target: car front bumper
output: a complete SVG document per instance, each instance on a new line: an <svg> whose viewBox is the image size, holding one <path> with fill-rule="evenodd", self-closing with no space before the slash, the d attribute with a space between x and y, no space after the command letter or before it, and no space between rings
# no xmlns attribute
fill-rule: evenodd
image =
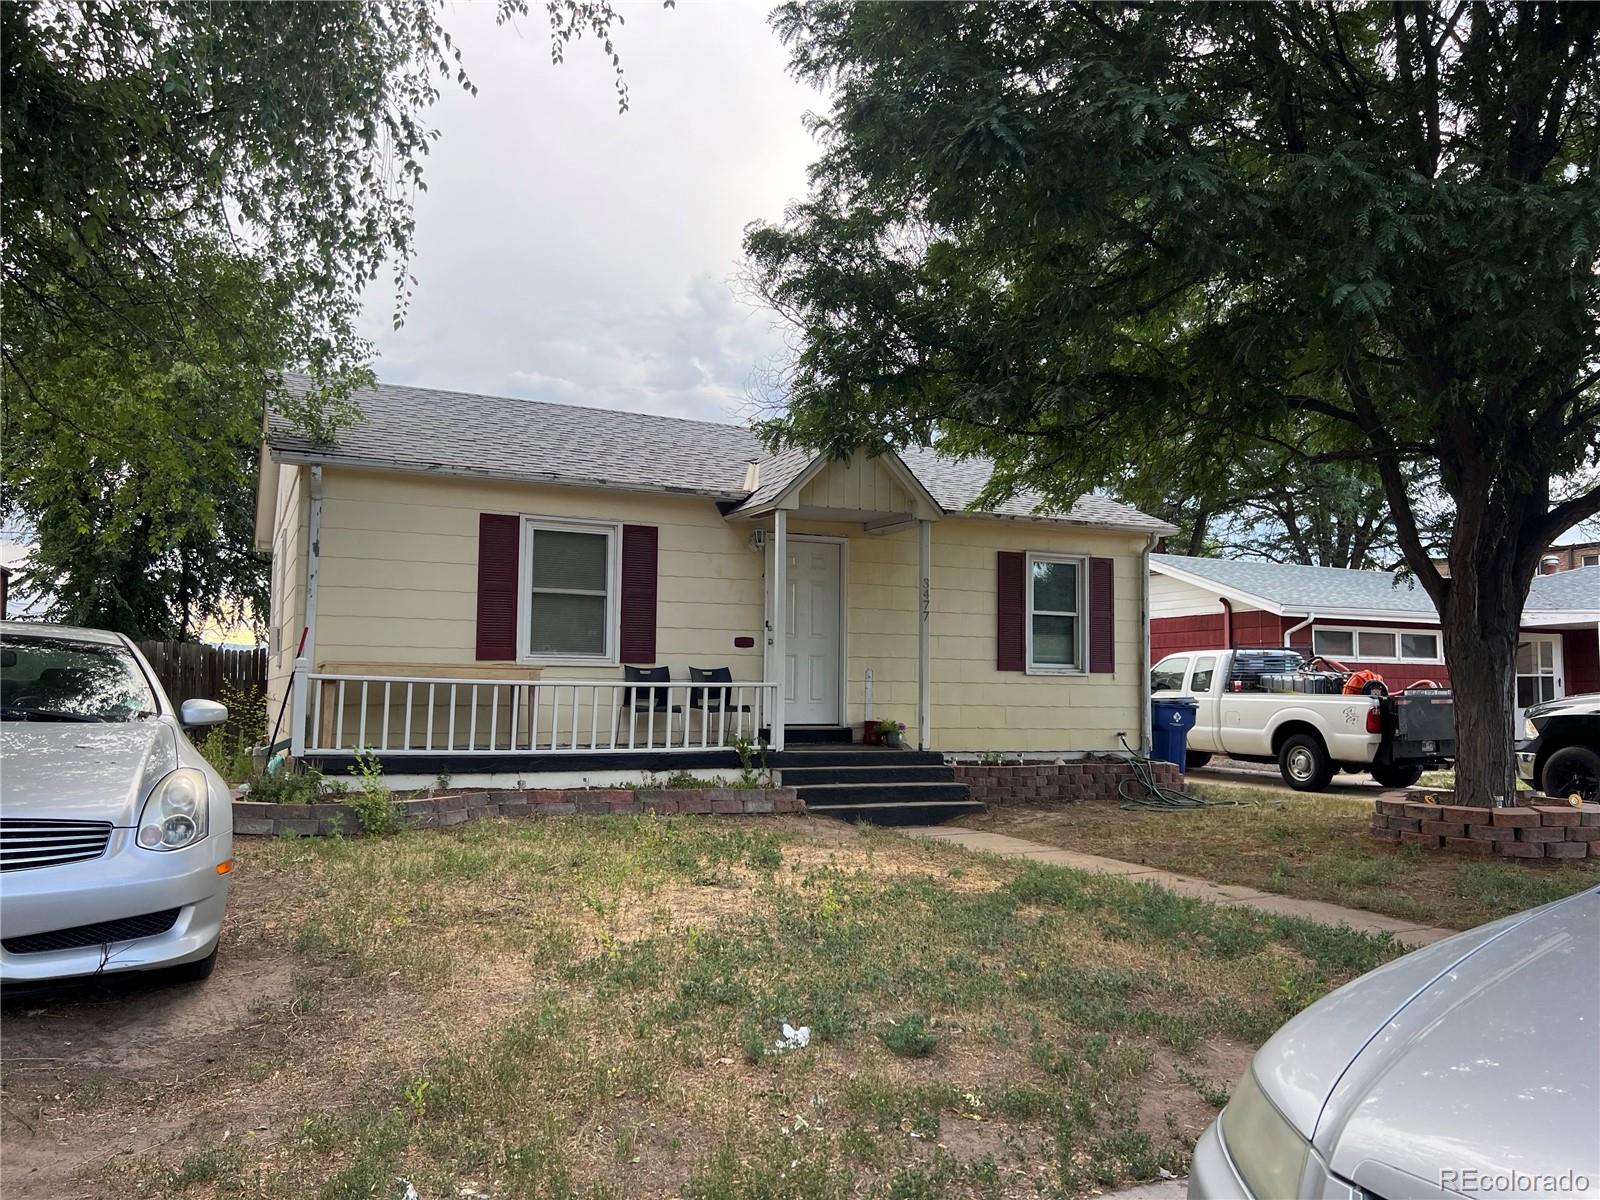
<svg viewBox="0 0 1600 1200"><path fill-rule="evenodd" d="M1251 1193L1234 1167L1221 1137L1219 1118L1206 1129L1197 1143L1193 1155L1187 1193L1188 1200L1251 1200Z"/></svg>
<svg viewBox="0 0 1600 1200"><path fill-rule="evenodd" d="M1532 753L1520 752L1516 754L1518 775L1521 779L1531 785L1536 784L1535 773L1536 755Z"/></svg>
<svg viewBox="0 0 1600 1200"><path fill-rule="evenodd" d="M11 939L135 917L176 908L179 914L170 929L152 936L75 948L19 953L0 947L0 981L7 983L33 982L173 966L206 957L216 945L224 914L232 873L218 874L218 866L231 858L231 836L214 834L183 850L163 853L144 850L133 843L133 829L115 829L106 851L97 860L7 872L0 880L0 939Z"/></svg>
<svg viewBox="0 0 1600 1200"><path fill-rule="evenodd" d="M1253 1200L1253 1195L1236 1169L1221 1132L1220 1116L1204 1132L1196 1145L1192 1160L1187 1193L1188 1200ZM1369 1194L1331 1172L1314 1149L1307 1156L1305 1171L1298 1195L1304 1200L1370 1200ZM1290 1200L1290 1198L1264 1198L1264 1200Z"/></svg>
<svg viewBox="0 0 1600 1200"><path fill-rule="evenodd" d="M1539 748L1539 738L1534 738L1519 742L1516 748L1516 758L1518 775L1524 781L1537 788L1538 782L1536 778L1535 769Z"/></svg>

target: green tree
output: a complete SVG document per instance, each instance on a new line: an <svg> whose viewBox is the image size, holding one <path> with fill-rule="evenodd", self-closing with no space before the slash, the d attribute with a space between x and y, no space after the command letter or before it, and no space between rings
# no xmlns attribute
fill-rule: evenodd
<svg viewBox="0 0 1600 1200"><path fill-rule="evenodd" d="M265 613L267 578L263 559L253 553L254 489L261 428L263 378L273 365L256 357L259 343L241 331L273 333L286 319L277 294L248 263L227 252L192 246L179 250L184 276L195 288L148 296L130 287L142 304L162 304L190 315L183 352L175 355L102 310L72 312L79 329L94 328L95 338L42 336L30 348L26 372L8 379L5 496L8 508L33 532L36 549L18 580L21 589L52 598L52 616L73 623L116 629L138 638L194 638L205 621ZM96 303L87 293L67 291L57 300L57 311Z"/></svg>
<svg viewBox="0 0 1600 1200"><path fill-rule="evenodd" d="M265 564L250 551L250 514L264 401L285 368L306 369L320 384L290 415L313 436L326 436L352 415L347 396L366 379L370 347L355 332L360 294L391 274L399 324L412 291L413 204L433 134L423 120L441 85L473 89L433 0L291 4L91 0L74 4L14 2L0 5L0 196L3 395L7 467L0 504L32 526L39 547L26 583L53 595L55 616L153 636L192 636L199 621L229 603L259 604L265 594ZM606 0L556 0L548 6L556 61L568 42L589 32L617 62L610 31L617 18ZM499 0L501 20L527 12L525 0ZM618 66L618 106L628 104Z"/></svg>
<svg viewBox="0 0 1600 1200"><path fill-rule="evenodd" d="M789 410L770 435L835 451L931 429L948 452L993 455L997 491L1026 482L1063 502L1174 444L1291 443L1308 463L1372 463L1406 564L1437 604L1457 699L1458 781L1464 800L1484 805L1513 794L1512 690L1519 615L1539 556L1557 533L1600 510L1600 331L1596 262L1600 243L1599 6L1567 3L859 5L823 0L785 5L774 18L800 75L833 88L810 194L779 225L752 227L745 243L763 294L800 329ZM1448 578L1433 566L1408 485L1433 476L1451 513Z"/></svg>
<svg viewBox="0 0 1600 1200"><path fill-rule="evenodd" d="M1129 473L1116 487L1116 495L1177 526L1180 533L1165 539L1164 549L1172 553L1247 558L1354 569L1392 570L1403 563L1378 472L1367 463L1311 461L1304 455L1246 439L1236 446L1212 443L1193 448L1193 463L1180 448L1161 447L1159 452L1130 465ZM1433 554L1444 553L1440 524L1448 517L1427 499L1434 494L1434 481L1418 478L1407 485L1424 543Z"/></svg>

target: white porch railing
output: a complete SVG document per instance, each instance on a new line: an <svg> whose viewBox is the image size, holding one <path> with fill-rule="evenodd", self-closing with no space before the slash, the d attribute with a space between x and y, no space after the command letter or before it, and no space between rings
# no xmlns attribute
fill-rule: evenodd
<svg viewBox="0 0 1600 1200"><path fill-rule="evenodd" d="M297 669L294 680L292 737L295 756L368 750L387 755L502 755L520 753L624 753L644 750L678 752L730 748L743 738L754 743L773 723L776 684L768 682L670 683L552 680L532 681L313 673Z"/></svg>

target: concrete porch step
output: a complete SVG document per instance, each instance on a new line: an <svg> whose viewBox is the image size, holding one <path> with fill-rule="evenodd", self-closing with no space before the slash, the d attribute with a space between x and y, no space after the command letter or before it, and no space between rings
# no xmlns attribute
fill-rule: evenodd
<svg viewBox="0 0 1600 1200"><path fill-rule="evenodd" d="M793 748L788 743L783 751L768 752L766 764L775 769L822 767L879 767L944 766L943 755L935 751L895 750L877 747L816 745Z"/></svg>
<svg viewBox="0 0 1600 1200"><path fill-rule="evenodd" d="M884 782L864 784L857 783L797 786L797 793L811 811L847 804L865 807L896 803L962 802L971 799L967 785L953 782L899 783Z"/></svg>
<svg viewBox="0 0 1600 1200"><path fill-rule="evenodd" d="M965 815L981 813L986 808L981 802L969 799L927 802L917 801L903 801L878 804L808 804L808 811L817 815L887 826L938 824Z"/></svg>
<svg viewBox="0 0 1600 1200"><path fill-rule="evenodd" d="M787 726L785 732L786 746L821 744L850 744L853 739L853 730L846 726Z"/></svg>
<svg viewBox="0 0 1600 1200"><path fill-rule="evenodd" d="M784 767L781 772L783 786L932 782L953 782L955 778L954 770L946 765L820 766Z"/></svg>

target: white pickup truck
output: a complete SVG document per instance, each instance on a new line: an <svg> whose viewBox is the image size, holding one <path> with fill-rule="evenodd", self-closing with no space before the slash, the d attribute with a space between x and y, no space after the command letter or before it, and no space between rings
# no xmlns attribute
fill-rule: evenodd
<svg viewBox="0 0 1600 1200"><path fill-rule="evenodd" d="M1288 650L1202 650L1170 655L1151 668L1152 699L1188 696L1196 700L1196 720L1187 740L1188 767L1202 766L1217 753L1245 761L1276 762L1286 783L1297 790L1323 791L1337 770L1366 771L1387 788L1410 786L1424 770L1449 765L1454 755L1453 700L1448 690L1411 689L1389 696L1379 684L1366 691L1343 695L1337 673L1315 671L1298 653Z"/></svg>

